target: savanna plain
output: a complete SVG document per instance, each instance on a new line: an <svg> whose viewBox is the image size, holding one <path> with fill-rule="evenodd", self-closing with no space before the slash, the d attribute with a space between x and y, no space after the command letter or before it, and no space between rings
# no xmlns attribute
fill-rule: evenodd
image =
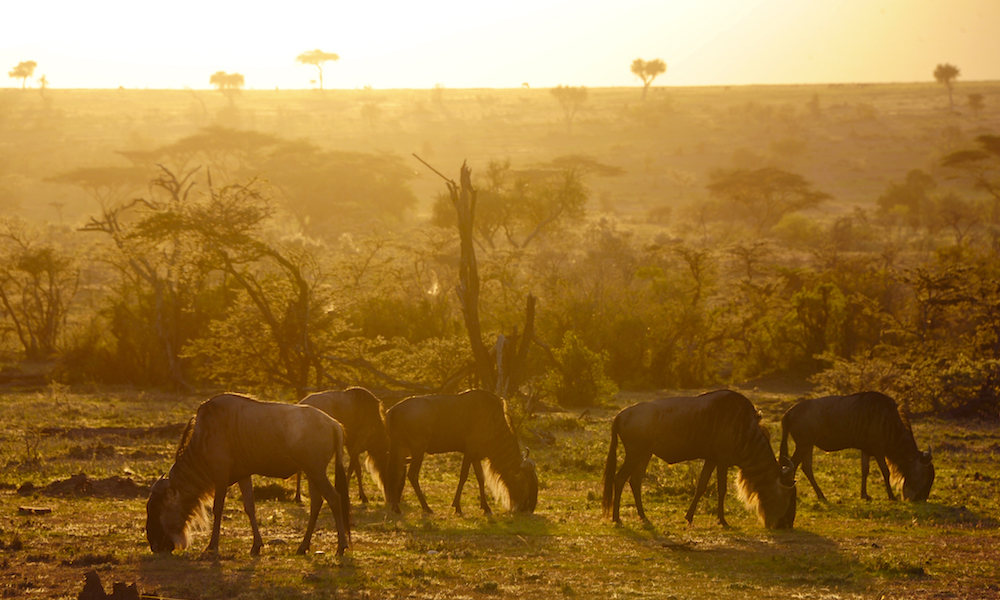
<svg viewBox="0 0 1000 600"><path fill-rule="evenodd" d="M936 363L909 379L895 371L905 354L862 353L859 338L882 326L880 339L910 339L900 318L890 327L868 303L849 301L890 267L842 267L865 258L916 276L933 261L997 253L988 212L974 212L983 191L941 159L1000 131L1000 84L959 81L954 98L980 93L984 106L949 108L947 91L938 84L654 88L643 102L640 89L593 89L572 114L547 90L244 90L236 96L193 90L0 90L0 210L25 220L78 256L128 274L130 257L114 254L136 238L115 237L108 224L136 222L114 208L151 192L127 171L159 160L176 175L203 159L220 187L238 183L250 167L274 168L274 198L320 202L324 194L290 184L288 162L358 158L359 171L385 160L413 198L382 214L370 212L363 197L331 213L300 202L274 230L316 253L350 254L337 273L340 288L379 299L384 314L352 319L366 301L343 302L326 338L326 361L297 379L289 366L272 378L242 372L195 334L177 355L183 377L149 357L120 315L151 298L92 265L80 269L76 308L61 317L66 330L46 353L33 352L4 320L0 415L0 597L76 598L88 571L96 571L109 591L112 582L134 583L145 596L186 600L236 598L1000 598L1000 436L995 413L958 410L994 367L950 372L950 400L930 400ZM294 482L256 479L257 515L266 544L260 558L250 558L251 534L236 488L229 490L218 555L203 555L209 532L199 530L188 550L154 556L145 539L145 504L151 484L170 467L183 426L203 400L225 389L292 403L306 390L355 384L371 387L389 404L420 388L433 389L469 359L467 345L426 340L464 339L461 310L443 308L457 283L457 234L439 212L446 182L410 155L414 153L452 180L465 160L477 176L506 170L543 189L548 174L570 166L577 194L572 219L559 210L479 232L484 329L492 336L519 323L526 291L538 297L538 354L513 415L519 440L538 464L539 506L533 515L482 514L467 483L464 516L450 508L462 460L456 454L427 457L420 479L434 514L424 515L407 487L401 516L388 511L371 478L365 481L371 502L361 505L352 482L352 545L338 558L332 516L325 509L308 555L296 556L309 506L291 501ZM683 519L702 464L651 462L643 487L648 524L640 522L626 490L620 528L602 515L600 482L616 411L637 401L724 387L740 390L760 409L777 453L781 414L796 401L860 382L877 385L869 371L881 372L910 414L917 445L933 450L936 480L927 503L889 502L876 469L869 480L870 501L860 499L860 452L816 453L817 480L831 502L822 504L801 475L794 530L765 530L735 497L730 470L726 529L716 523L714 489L704 496L691 527ZM717 170L754 172L773 167L800 175L825 198L772 220L733 221L705 209L726 195L706 188L724 181ZM654 325L588 338L586 330L645 303L604 290L647 285L664 319L714 332L705 340L677 325L664 334ZM784 300L792 317L743 318L722 297L769 284L769 277L803 293ZM926 331L975 327L944 310L981 301L967 294L926 303L927 284L911 303L929 309L914 338L945 355L950 347ZM384 300L412 277L418 280L415 302L445 322L430 336L384 323L422 313ZM254 366L271 348L244 319L225 317L212 335L246 341L233 362ZM924 205L893 204L892 190L918 169L934 180ZM602 366L608 376L572 375L569 330L587 342L580 360ZM932 220L932 198L965 197L966 217ZM603 381L584 406L565 399L575 376ZM802 272L829 272L847 300L835 301ZM819 329L804 306L817 297L829 319ZM483 180L479 187L515 199L517 186ZM819 244L846 222L855 239ZM231 306L261 308L224 284ZM653 347L660 334L683 349L671 355ZM271 155L276 139L312 145ZM633 258L667 252L674 258L637 266ZM580 310L603 302L612 308L586 321ZM769 322L768 335L736 336L737 322L744 332ZM576 268L606 285L578 284ZM221 280L250 274L229 263ZM585 258L562 249L596 243ZM381 264L379 283L358 283ZM263 291L279 286L256 271ZM115 350L93 339L117 335ZM799 354L776 354L781 339ZM440 306L425 297L443 287ZM547 374L549 359L566 380ZM152 236L129 251L148 251ZM119 370L100 362L118 356ZM675 311L668 296L685 300Z"/></svg>

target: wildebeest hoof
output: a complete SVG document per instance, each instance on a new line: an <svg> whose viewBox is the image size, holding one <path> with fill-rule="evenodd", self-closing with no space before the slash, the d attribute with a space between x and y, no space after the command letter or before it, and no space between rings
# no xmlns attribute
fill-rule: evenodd
<svg viewBox="0 0 1000 600"><path fill-rule="evenodd" d="M362 495L359 499L362 504L368 504L369 502L369 500L367 496Z"/></svg>
<svg viewBox="0 0 1000 600"><path fill-rule="evenodd" d="M871 501L872 499L869 495L865 494L863 494L860 498L866 501Z"/></svg>
<svg viewBox="0 0 1000 600"><path fill-rule="evenodd" d="M731 527L728 523L728 522L723 519L720 519L719 522L720 526L721 526L725 529L730 529Z"/></svg>
<svg viewBox="0 0 1000 600"><path fill-rule="evenodd" d="M305 555L309 548L309 545L301 544L296 551L296 554L301 555Z"/></svg>
<svg viewBox="0 0 1000 600"><path fill-rule="evenodd" d="M623 527L623 524L621 520L620 519L617 519L613 520L615 527L619 528Z"/></svg>
<svg viewBox="0 0 1000 600"><path fill-rule="evenodd" d="M461 516L463 515L462 510L460 506L454 506L455 512L455 513L457 516Z"/></svg>

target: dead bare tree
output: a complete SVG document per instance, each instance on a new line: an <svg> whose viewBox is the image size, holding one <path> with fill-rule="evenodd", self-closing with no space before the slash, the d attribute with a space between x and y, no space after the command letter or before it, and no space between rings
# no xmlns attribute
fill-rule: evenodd
<svg viewBox="0 0 1000 600"><path fill-rule="evenodd" d="M529 293L526 300L525 322L523 333L515 332L507 336L499 334L492 350L484 343L479 311L480 284L473 236L476 201L476 190L471 181L471 170L464 161L460 173L460 184L446 177L415 154L417 159L445 180L451 200L457 212L460 243L459 284L455 287L460 300L473 354L475 374L483 388L494 392L501 397L508 398L515 394L523 381L529 348L534 336L535 297Z"/></svg>

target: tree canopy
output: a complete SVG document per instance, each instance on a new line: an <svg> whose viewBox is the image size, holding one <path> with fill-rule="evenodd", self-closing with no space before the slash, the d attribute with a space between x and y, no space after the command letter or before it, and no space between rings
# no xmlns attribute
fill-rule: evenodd
<svg viewBox="0 0 1000 600"><path fill-rule="evenodd" d="M812 189L812 184L799 174L789 172L773 167L766 167L761 169L751 170L742 169L717 171L711 174L711 183L707 186L710 192L723 200L734 215L742 218L753 224L757 234L766 233L772 228L787 214L815 206L829 198L829 194Z"/></svg>
<svg viewBox="0 0 1000 600"><path fill-rule="evenodd" d="M949 105L951 110L954 110L953 101L953 96L952 92L954 80L960 75L960 70L955 66L947 63L938 64L933 73L933 75L936 81L943 84L947 87L949 94Z"/></svg>
<svg viewBox="0 0 1000 600"><path fill-rule="evenodd" d="M550 91L560 104L563 109L567 125L567 134L571 133L572 122L576 114L586 101L588 96L587 88L583 86L576 87L560 85L550 90Z"/></svg>
<svg viewBox="0 0 1000 600"><path fill-rule="evenodd" d="M659 59L655 59L647 62L640 58L636 58L631 65L631 72L641 79L644 85L642 96L642 100L646 99L648 89L653 81L658 75L666 72L667 66L663 60Z"/></svg>
<svg viewBox="0 0 1000 600"><path fill-rule="evenodd" d="M24 89L26 84L26 79L32 77L37 65L36 61L22 61L15 66L12 70L8 72L9 77L16 79L22 79L22 89Z"/></svg>
<svg viewBox="0 0 1000 600"><path fill-rule="evenodd" d="M296 61L302 64L315 65L319 72L319 80L320 90L323 90L323 63L330 61L338 61L340 57L335 53L328 53L316 48L315 50L304 52L297 56Z"/></svg>
<svg viewBox="0 0 1000 600"><path fill-rule="evenodd" d="M236 95L240 93L240 89L245 85L245 79L243 75L239 73L227 73L223 71L218 71L210 76L210 84L215 85L219 91L225 95L232 105Z"/></svg>

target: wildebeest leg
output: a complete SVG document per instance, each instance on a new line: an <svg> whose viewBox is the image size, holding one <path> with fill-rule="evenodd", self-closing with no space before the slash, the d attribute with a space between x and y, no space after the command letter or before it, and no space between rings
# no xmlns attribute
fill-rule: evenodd
<svg viewBox="0 0 1000 600"><path fill-rule="evenodd" d="M241 492L244 508L249 520L253 536L253 543L251 551L251 556L258 556L263 545L262 537L261 536L255 514L255 505L254 501L252 479L249 477L238 481Z"/></svg>
<svg viewBox="0 0 1000 600"><path fill-rule="evenodd" d="M468 454L463 454L463 462L461 468L459 481L452 505L454 508L457 515L462 515L461 505L460 501L463 488L468 476L469 469L471 465L472 461Z"/></svg>
<svg viewBox="0 0 1000 600"><path fill-rule="evenodd" d="M692 524L698 502L707 490L707 486L713 470L716 468L716 463L710 460L706 460L699 478L698 484L695 495L685 517L689 525Z"/></svg>
<svg viewBox="0 0 1000 600"><path fill-rule="evenodd" d="M880 456L875 456L876 461L882 473L888 497L892 501L896 501L897 499L892 489L890 478L890 473L884 457Z"/></svg>
<svg viewBox="0 0 1000 600"><path fill-rule="evenodd" d="M629 480L629 484L632 491L637 513L640 518L643 522L648 523L648 520L644 512L641 496L642 493L641 486L652 455L645 457L645 460L638 464Z"/></svg>
<svg viewBox="0 0 1000 600"><path fill-rule="evenodd" d="M367 504L369 500L364 491L363 486L363 479L360 458L360 453L351 455L350 464L348 470L348 477L355 472L357 476L359 495L359 499L362 503Z"/></svg>
<svg viewBox="0 0 1000 600"><path fill-rule="evenodd" d="M871 500L871 497L868 495L866 487L870 468L870 455L862 451L861 454L861 498L865 500Z"/></svg>
<svg viewBox="0 0 1000 600"><path fill-rule="evenodd" d="M407 476L421 505L424 512L429 513L433 512L427 503L419 484L419 472L422 462L424 454L421 452L414 451L409 468L407 472Z"/></svg>
<svg viewBox="0 0 1000 600"><path fill-rule="evenodd" d="M722 526L728 529L729 525L725 519L724 512L724 501L727 489L727 484L728 466L719 464L717 468L718 512L718 523Z"/></svg>
<svg viewBox="0 0 1000 600"><path fill-rule="evenodd" d="M643 463L647 463L651 455L647 454L641 460L637 449L631 452L627 452L623 463L614 478L614 494L612 518L614 523L621 526L620 511L620 505L621 495L626 481L630 480L637 467ZM641 479L638 485L641 485Z"/></svg>
<svg viewBox="0 0 1000 600"><path fill-rule="evenodd" d="M222 483L216 482L215 494L213 504L213 526L212 535L208 546L205 552L214 553L218 551L219 542L225 498L228 487L227 483Z"/></svg>
<svg viewBox="0 0 1000 600"><path fill-rule="evenodd" d="M481 461L473 460L472 465L477 478L480 496L480 506L486 515L493 514L487 502L485 487L485 478Z"/></svg>
<svg viewBox="0 0 1000 600"><path fill-rule="evenodd" d="M311 541L324 500L329 504L333 515L338 534L338 546L337 555L342 555L349 544L345 533L345 521L342 508L341 497L324 473L314 475L306 474L309 485L309 490L311 503L309 520L304 538L297 550L297 554L305 554L309 549Z"/></svg>
<svg viewBox="0 0 1000 600"><path fill-rule="evenodd" d="M301 479L302 473L300 471L296 473L296 491L294 499L295 503L301 503Z"/></svg>
<svg viewBox="0 0 1000 600"><path fill-rule="evenodd" d="M819 500L826 502L828 501L820 489L815 479L813 469L813 445L797 444L795 453L792 458L793 463L797 465L801 464L803 472L806 476L814 490Z"/></svg>

